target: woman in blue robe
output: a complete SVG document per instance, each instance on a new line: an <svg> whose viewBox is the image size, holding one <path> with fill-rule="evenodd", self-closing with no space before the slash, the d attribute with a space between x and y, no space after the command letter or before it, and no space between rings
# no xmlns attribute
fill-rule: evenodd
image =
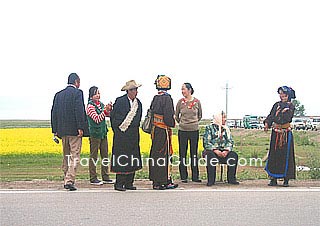
<svg viewBox="0 0 320 226"><path fill-rule="evenodd" d="M268 128L272 128L270 147L269 151L268 158L265 169L271 179L268 185L271 186L277 186L277 178L283 178L284 180L283 186L288 187L289 185L289 179L295 179L295 167L294 148L294 144L292 130L290 124L294 115L295 108L290 99L295 99L295 91L291 88L286 86L278 87L278 92L280 97L280 101L276 102L273 106L270 113L264 122L265 130L268 130Z"/></svg>

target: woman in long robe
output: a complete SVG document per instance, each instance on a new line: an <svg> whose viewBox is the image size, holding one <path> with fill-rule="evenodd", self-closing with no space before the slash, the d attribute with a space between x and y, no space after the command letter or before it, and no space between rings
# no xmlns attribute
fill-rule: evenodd
<svg viewBox="0 0 320 226"><path fill-rule="evenodd" d="M172 132L171 127L175 126L173 101L171 97L167 92L171 87L171 79L168 77L163 75L159 75L155 83L158 90L158 95L154 96L153 100L151 104L151 109L154 115L154 125L151 134L152 140L152 144L150 152L149 167L149 178L153 183L153 189L159 190L170 189L176 188L179 185L173 184L170 174L169 161L173 151L172 152L171 138Z"/></svg>
<svg viewBox="0 0 320 226"><path fill-rule="evenodd" d="M291 99L295 98L295 91L291 88L286 86L278 87L278 92L280 97L280 101L275 103L272 108L270 113L264 122L265 126L265 130L272 127L272 131L269 151L267 163L265 169L271 179L268 185L271 186L277 186L277 178L284 178L283 186L288 187L289 185L289 179L295 179L295 171L294 144L292 131L290 124L292 120L294 113L295 108L291 101Z"/></svg>

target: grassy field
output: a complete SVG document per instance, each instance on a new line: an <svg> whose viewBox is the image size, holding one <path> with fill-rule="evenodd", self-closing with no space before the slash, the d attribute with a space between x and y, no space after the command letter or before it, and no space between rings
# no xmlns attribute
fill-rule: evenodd
<svg viewBox="0 0 320 226"><path fill-rule="evenodd" d="M1 181L26 180L39 179L58 180L62 180L62 173L60 168L62 159L62 148L61 144L58 145L52 141L52 136L49 121L0 121L0 157ZM235 141L235 149L240 158L248 160L251 158L258 158L265 159L269 148L270 130L267 134L261 130L255 130L233 129L232 134ZM320 168L320 133L308 131L294 131L296 161L297 165L303 165L312 168ZM262 166L238 166L238 179L266 179L267 175L263 169L265 161ZM141 140L140 144L142 155L147 158L151 145L150 135L146 134L141 131ZM319 179L319 171L312 170L307 172L297 172L298 179ZM77 179L88 179L88 166L79 166ZM81 158L89 158L89 141L84 137ZM178 140L175 129L173 139L174 154L178 156ZM146 167L142 170L137 172L137 178L148 178L148 168ZM205 166L200 166L200 174L202 179L206 179ZM111 151L112 131L108 132L109 146L109 155ZM173 167L173 174L174 178L179 178L178 167ZM203 150L202 145L202 140L200 137L199 150L199 154ZM201 133L204 131L202 126Z"/></svg>
<svg viewBox="0 0 320 226"><path fill-rule="evenodd" d="M0 129L5 128L49 128L50 126L50 121L48 120L0 120Z"/></svg>

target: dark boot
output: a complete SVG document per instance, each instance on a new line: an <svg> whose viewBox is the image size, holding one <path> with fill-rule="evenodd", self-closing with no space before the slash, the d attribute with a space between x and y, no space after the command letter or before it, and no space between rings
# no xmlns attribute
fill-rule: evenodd
<svg viewBox="0 0 320 226"><path fill-rule="evenodd" d="M272 178L268 184L268 186L277 186L277 179L276 178Z"/></svg>
<svg viewBox="0 0 320 226"><path fill-rule="evenodd" d="M166 185L166 189L174 189L178 187L178 184L174 184L172 179L170 175L170 177L169 177Z"/></svg>
<svg viewBox="0 0 320 226"><path fill-rule="evenodd" d="M237 185L241 184L239 182L235 180L230 180L232 181L228 181L228 184Z"/></svg>
<svg viewBox="0 0 320 226"><path fill-rule="evenodd" d="M126 188L122 185L115 184L114 187L115 190L120 191L126 191Z"/></svg>
<svg viewBox="0 0 320 226"><path fill-rule="evenodd" d="M155 185L154 183L153 188L155 190L163 190L167 189L166 186L167 185Z"/></svg>
<svg viewBox="0 0 320 226"><path fill-rule="evenodd" d="M64 188L70 191L75 191L78 189L73 185L75 184L68 184L64 185Z"/></svg>
<svg viewBox="0 0 320 226"><path fill-rule="evenodd" d="M284 179L283 187L289 187L289 179Z"/></svg>

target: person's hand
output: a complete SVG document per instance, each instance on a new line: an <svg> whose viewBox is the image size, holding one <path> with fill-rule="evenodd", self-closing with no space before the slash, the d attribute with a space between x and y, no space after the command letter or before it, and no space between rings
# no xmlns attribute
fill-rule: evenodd
<svg viewBox="0 0 320 226"><path fill-rule="evenodd" d="M79 129L78 130L78 137L82 137L83 135L83 130Z"/></svg>
<svg viewBox="0 0 320 226"><path fill-rule="evenodd" d="M269 128L267 123L265 123L264 127L264 131L268 131Z"/></svg>
<svg viewBox="0 0 320 226"><path fill-rule="evenodd" d="M223 157L226 158L229 153L229 151L227 150L223 150L225 151L221 152Z"/></svg>
<svg viewBox="0 0 320 226"><path fill-rule="evenodd" d="M112 102L111 102L105 106L105 110L108 112L110 112L112 109Z"/></svg>
<svg viewBox="0 0 320 226"><path fill-rule="evenodd" d="M53 133L53 141L57 144L59 144L59 139L57 137L57 133Z"/></svg>
<svg viewBox="0 0 320 226"><path fill-rule="evenodd" d="M219 157L223 157L222 152L220 150L216 149L215 148L214 153Z"/></svg>

